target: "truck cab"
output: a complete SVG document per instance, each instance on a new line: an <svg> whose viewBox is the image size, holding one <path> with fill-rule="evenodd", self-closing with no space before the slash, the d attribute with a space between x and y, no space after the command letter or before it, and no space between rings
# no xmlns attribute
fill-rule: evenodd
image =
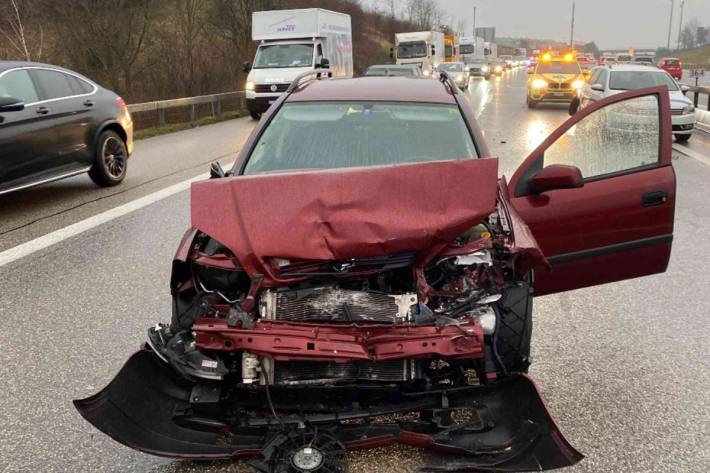
<svg viewBox="0 0 710 473"><path fill-rule="evenodd" d="M457 35L451 34L447 34L444 38L444 47L445 51L444 53L445 59L444 57L445 62L459 62L459 40Z"/></svg>
<svg viewBox="0 0 710 473"><path fill-rule="evenodd" d="M432 31L400 33L395 35L395 47L393 50L393 55L398 65L406 64L410 64L418 66L425 77L431 77L435 68L442 62L444 62L444 34L440 32Z"/></svg>
<svg viewBox="0 0 710 473"><path fill-rule="evenodd" d="M245 63L243 69L248 75L246 85L246 105L253 119L257 119L286 91L293 80L303 73L319 69L328 70L335 77L353 77L353 67L351 23L350 15L319 9L304 9L254 12L252 18L252 38L256 41L260 41L253 63Z"/></svg>

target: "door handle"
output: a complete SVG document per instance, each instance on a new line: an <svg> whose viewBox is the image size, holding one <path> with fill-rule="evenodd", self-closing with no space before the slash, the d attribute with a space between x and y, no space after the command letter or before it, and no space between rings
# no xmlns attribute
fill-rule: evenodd
<svg viewBox="0 0 710 473"><path fill-rule="evenodd" d="M87 100L83 102L83 105L87 107L92 107L94 106L94 102L91 100Z"/></svg>
<svg viewBox="0 0 710 473"><path fill-rule="evenodd" d="M659 190L647 192L642 195L642 205L645 207L649 207L659 205L665 203L668 199L668 192L665 190Z"/></svg>
<svg viewBox="0 0 710 473"><path fill-rule="evenodd" d="M39 107L36 111L37 114L45 115L49 113L50 111L50 109L46 107Z"/></svg>

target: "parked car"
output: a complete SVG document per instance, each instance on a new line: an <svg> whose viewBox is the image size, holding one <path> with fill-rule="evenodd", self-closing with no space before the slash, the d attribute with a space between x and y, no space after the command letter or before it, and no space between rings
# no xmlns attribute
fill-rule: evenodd
<svg viewBox="0 0 710 473"><path fill-rule="evenodd" d="M510 179L498 178L498 159L491 156L467 95L441 81L394 78L321 79L302 75L261 119L228 172L213 162L210 180L194 183L191 192L192 220L172 263L172 323L150 327L146 346L133 355L106 389L74 404L89 422L119 442L144 452L184 459L211 459L252 456L251 465L263 472L347 472L346 449L371 448L398 442L455 454L457 471L537 471L573 465L583 458L562 436L529 376L533 297L666 271L670 255L676 199L667 86L628 91L598 101L563 124L524 161ZM656 101L655 116L644 109L636 141L598 132L611 108L635 108L635 104ZM587 369L580 351L580 369Z"/></svg>
<svg viewBox="0 0 710 473"><path fill-rule="evenodd" d="M463 62L444 62L435 67L438 72L447 72L461 90L468 88L470 81L470 76Z"/></svg>
<svg viewBox="0 0 710 473"><path fill-rule="evenodd" d="M399 77L422 78L423 76L420 68L415 65L375 65L371 66L365 71L364 76L378 76Z"/></svg>
<svg viewBox="0 0 710 473"><path fill-rule="evenodd" d="M683 93L688 86L679 85L668 73L653 66L633 65L617 65L610 68L598 67L592 70L592 74L588 82L584 84L579 94L580 106L585 107L598 100L629 90L634 90L654 86L663 86L667 88L671 98L672 120L672 130L677 142L687 142L691 137L695 126L696 116L694 105Z"/></svg>
<svg viewBox="0 0 710 473"><path fill-rule="evenodd" d="M103 88L84 76L57 66L26 62L0 61L0 194L33 186L84 173L100 186L116 186L126 177L128 159L133 149L133 123L124 100L114 93Z"/></svg>
<svg viewBox="0 0 710 473"><path fill-rule="evenodd" d="M664 70L670 74L674 78L678 81L682 80L683 72L683 65L681 60L677 58L672 58L668 57L666 58L662 58L660 62L658 63L658 67Z"/></svg>

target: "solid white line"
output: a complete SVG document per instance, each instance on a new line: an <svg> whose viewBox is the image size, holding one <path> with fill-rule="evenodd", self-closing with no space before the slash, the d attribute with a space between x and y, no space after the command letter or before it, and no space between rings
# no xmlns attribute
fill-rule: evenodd
<svg viewBox="0 0 710 473"><path fill-rule="evenodd" d="M113 220L150 205L161 200L188 189L193 182L209 178L209 173L200 175L124 204L65 227L1 252L0 253L0 267L1 267L75 236ZM224 166L225 170L231 168L231 164Z"/></svg>
<svg viewBox="0 0 710 473"><path fill-rule="evenodd" d="M687 147L676 143L673 144L673 149L687 156L697 160L709 166L710 166L710 158Z"/></svg>

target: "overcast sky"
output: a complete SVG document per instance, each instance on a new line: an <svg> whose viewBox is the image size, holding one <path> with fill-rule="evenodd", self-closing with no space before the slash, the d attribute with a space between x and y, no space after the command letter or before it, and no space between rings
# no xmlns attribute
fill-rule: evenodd
<svg viewBox="0 0 710 473"><path fill-rule="evenodd" d="M576 39L584 41L595 41L600 48L626 48L633 46L639 49L666 46L671 0L576 0ZM448 17L448 23L455 28L460 18L464 18L466 22L466 34L471 32L474 5L477 6L477 26L495 26L497 36L569 40L572 0L436 0ZM702 25L710 26L710 0L685 0L684 22L696 17ZM675 8L671 46L675 47L678 37L678 23L680 15L680 0L675 0ZM385 5L383 0L361 0L365 3ZM403 7L407 0L396 0Z"/></svg>

